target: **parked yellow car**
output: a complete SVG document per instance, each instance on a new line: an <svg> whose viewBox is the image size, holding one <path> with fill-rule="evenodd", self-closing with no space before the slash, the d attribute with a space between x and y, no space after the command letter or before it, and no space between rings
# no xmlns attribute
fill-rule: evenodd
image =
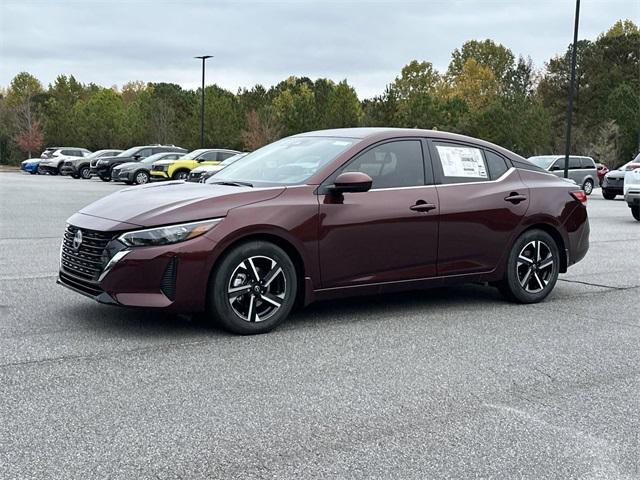
<svg viewBox="0 0 640 480"><path fill-rule="evenodd" d="M153 164L150 171L152 179L158 180L162 179L185 180L192 169L198 166L205 165L216 165L222 161L241 152L227 149L197 149L176 160L159 160Z"/></svg>

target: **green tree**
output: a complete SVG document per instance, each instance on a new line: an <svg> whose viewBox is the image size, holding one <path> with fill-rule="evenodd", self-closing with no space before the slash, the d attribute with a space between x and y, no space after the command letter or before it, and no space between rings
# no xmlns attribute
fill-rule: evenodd
<svg viewBox="0 0 640 480"><path fill-rule="evenodd" d="M477 64L488 69L492 72L494 77L501 85L505 85L509 82L514 65L515 58L512 52L501 44L497 44L491 40L487 39L483 41L473 40L465 42L460 49L455 49L452 54L452 59L447 70L448 76L454 78L464 73L465 66L470 59L474 59Z"/></svg>
<svg viewBox="0 0 640 480"><path fill-rule="evenodd" d="M121 96L114 90L105 88L92 95L89 99L76 105L75 112L79 120L79 131L81 135L83 145L92 150L104 148L123 148L126 144L127 133L125 123L125 108Z"/></svg>
<svg viewBox="0 0 640 480"><path fill-rule="evenodd" d="M360 102L354 89L348 85L347 81L343 80L329 92L326 102L325 128L341 128L358 126L362 116L362 110Z"/></svg>

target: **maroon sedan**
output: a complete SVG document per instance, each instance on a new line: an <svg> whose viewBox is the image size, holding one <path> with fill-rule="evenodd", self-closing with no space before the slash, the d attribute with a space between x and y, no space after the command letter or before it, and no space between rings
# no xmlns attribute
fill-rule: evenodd
<svg viewBox="0 0 640 480"><path fill-rule="evenodd" d="M524 303L540 302L553 290L559 274L584 257L588 249L589 227L584 193L577 187L532 165L520 156L487 142L445 132L380 128L354 128L305 133L280 140L251 153L202 184L170 182L123 189L89 205L69 219L62 246L59 283L103 303L186 312L206 312L230 331L245 334L268 332L284 320L295 305L339 297L432 287L465 282L486 282L499 288L509 299Z"/></svg>

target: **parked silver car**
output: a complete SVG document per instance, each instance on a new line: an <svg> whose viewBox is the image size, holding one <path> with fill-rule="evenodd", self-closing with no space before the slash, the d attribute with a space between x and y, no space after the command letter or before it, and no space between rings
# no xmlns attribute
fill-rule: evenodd
<svg viewBox="0 0 640 480"><path fill-rule="evenodd" d="M597 168L595 162L591 157L581 156L569 156L568 175L570 180L575 181L587 195L590 195L598 181L597 172ZM564 177L565 159L564 155L546 155L544 156L536 156L528 158L529 161L542 168L559 177Z"/></svg>

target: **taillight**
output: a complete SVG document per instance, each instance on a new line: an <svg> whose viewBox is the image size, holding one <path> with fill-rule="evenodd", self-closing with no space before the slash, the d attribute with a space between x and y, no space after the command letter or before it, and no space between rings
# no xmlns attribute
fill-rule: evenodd
<svg viewBox="0 0 640 480"><path fill-rule="evenodd" d="M580 202L584 205L586 206L587 202L587 198L588 198L585 192L581 190L576 190L578 191L574 191L570 192L570 195L576 200Z"/></svg>

